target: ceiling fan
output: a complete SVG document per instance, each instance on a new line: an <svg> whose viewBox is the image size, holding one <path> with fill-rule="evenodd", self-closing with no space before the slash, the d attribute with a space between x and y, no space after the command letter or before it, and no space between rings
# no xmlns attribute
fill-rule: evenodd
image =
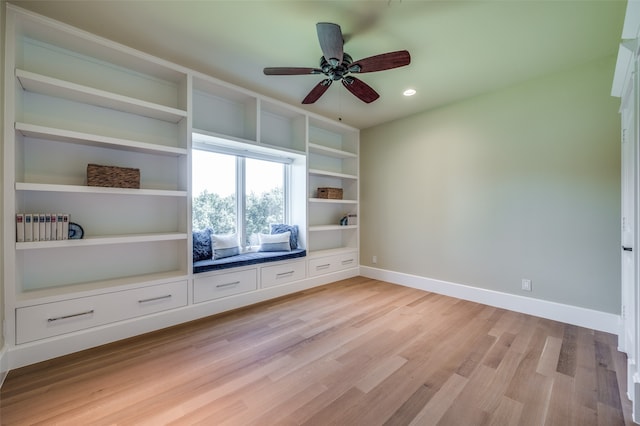
<svg viewBox="0 0 640 426"><path fill-rule="evenodd" d="M320 60L320 68L288 67L270 67L264 68L264 75L292 75L323 74L327 77L316 85L303 100L302 104L312 104L320 98L334 81L341 80L342 84L354 95L367 104L379 99L379 94L367 84L350 74L366 73L391 69L409 65L411 56L407 50L403 50L385 53L365 58L354 62L351 56L343 51L344 41L340 26L336 24L323 22L316 25L319 42L323 55Z"/></svg>

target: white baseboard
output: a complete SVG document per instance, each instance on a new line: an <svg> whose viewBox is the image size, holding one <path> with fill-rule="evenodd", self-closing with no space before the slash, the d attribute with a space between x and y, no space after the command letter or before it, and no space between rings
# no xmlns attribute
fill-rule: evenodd
<svg viewBox="0 0 640 426"><path fill-rule="evenodd" d="M6 345L4 345L0 350L0 388L1 388L8 373L9 369L8 351Z"/></svg>
<svg viewBox="0 0 640 426"><path fill-rule="evenodd" d="M361 275L366 277L466 300L566 323L587 328L614 334L620 336L621 319L619 315L538 299L505 293L413 275L369 267L361 266L360 271Z"/></svg>

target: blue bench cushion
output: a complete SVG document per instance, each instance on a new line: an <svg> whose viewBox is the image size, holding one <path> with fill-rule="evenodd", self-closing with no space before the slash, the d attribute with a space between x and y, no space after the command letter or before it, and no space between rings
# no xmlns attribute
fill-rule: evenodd
<svg viewBox="0 0 640 426"><path fill-rule="evenodd" d="M306 256L306 249L296 249L289 251L259 252L253 252L243 253L238 255L215 260L210 259L195 261L193 264L193 272L198 273L237 267L284 260Z"/></svg>

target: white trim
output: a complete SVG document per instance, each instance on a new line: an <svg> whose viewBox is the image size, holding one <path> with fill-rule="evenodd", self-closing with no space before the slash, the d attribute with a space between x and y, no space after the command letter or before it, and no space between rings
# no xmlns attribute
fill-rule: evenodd
<svg viewBox="0 0 640 426"><path fill-rule="evenodd" d="M620 331L620 316L610 313L538 299L505 293L413 275L363 266L360 266L360 272L362 276L427 291L471 301L566 323L618 335Z"/></svg>
<svg viewBox="0 0 640 426"><path fill-rule="evenodd" d="M621 39L634 39L640 37L640 1L636 0L628 0L627 6L625 14L625 18L623 26L622 35Z"/></svg>
<svg viewBox="0 0 640 426"><path fill-rule="evenodd" d="M612 97L622 97L625 86L630 79L630 75L632 71L633 53L630 49L628 43L620 43L617 58L611 92Z"/></svg>
<svg viewBox="0 0 640 426"><path fill-rule="evenodd" d="M632 403L632 411L631 416L632 420L635 424L639 424L640 422L639 416L640 412L640 403L638 398L631 398L628 391L628 395ZM631 379L632 381L630 385L633 386L633 391L635 395L640 395L640 382L636 374Z"/></svg>
<svg viewBox="0 0 640 426"><path fill-rule="evenodd" d="M7 375L9 370L9 363L8 356L7 345L4 345L0 350L0 388L2 388L2 386Z"/></svg>

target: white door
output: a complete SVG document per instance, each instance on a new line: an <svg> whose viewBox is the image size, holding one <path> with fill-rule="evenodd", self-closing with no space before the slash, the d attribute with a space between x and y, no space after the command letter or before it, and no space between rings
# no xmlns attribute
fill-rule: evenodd
<svg viewBox="0 0 640 426"><path fill-rule="evenodd" d="M621 313L623 325L623 334L619 340L620 349L626 353L628 358L628 391L632 394L634 387L632 381L634 376L638 371L637 358L638 350L637 331L638 309L638 293L636 269L639 248L637 245L636 224L638 209L636 203L638 199L636 195L638 188L637 172L638 164L635 132L634 101L632 92L623 98L621 113L622 125L622 154L621 163L622 197L621 213L622 217L621 236L622 247L621 266L622 287L621 291L622 299Z"/></svg>

